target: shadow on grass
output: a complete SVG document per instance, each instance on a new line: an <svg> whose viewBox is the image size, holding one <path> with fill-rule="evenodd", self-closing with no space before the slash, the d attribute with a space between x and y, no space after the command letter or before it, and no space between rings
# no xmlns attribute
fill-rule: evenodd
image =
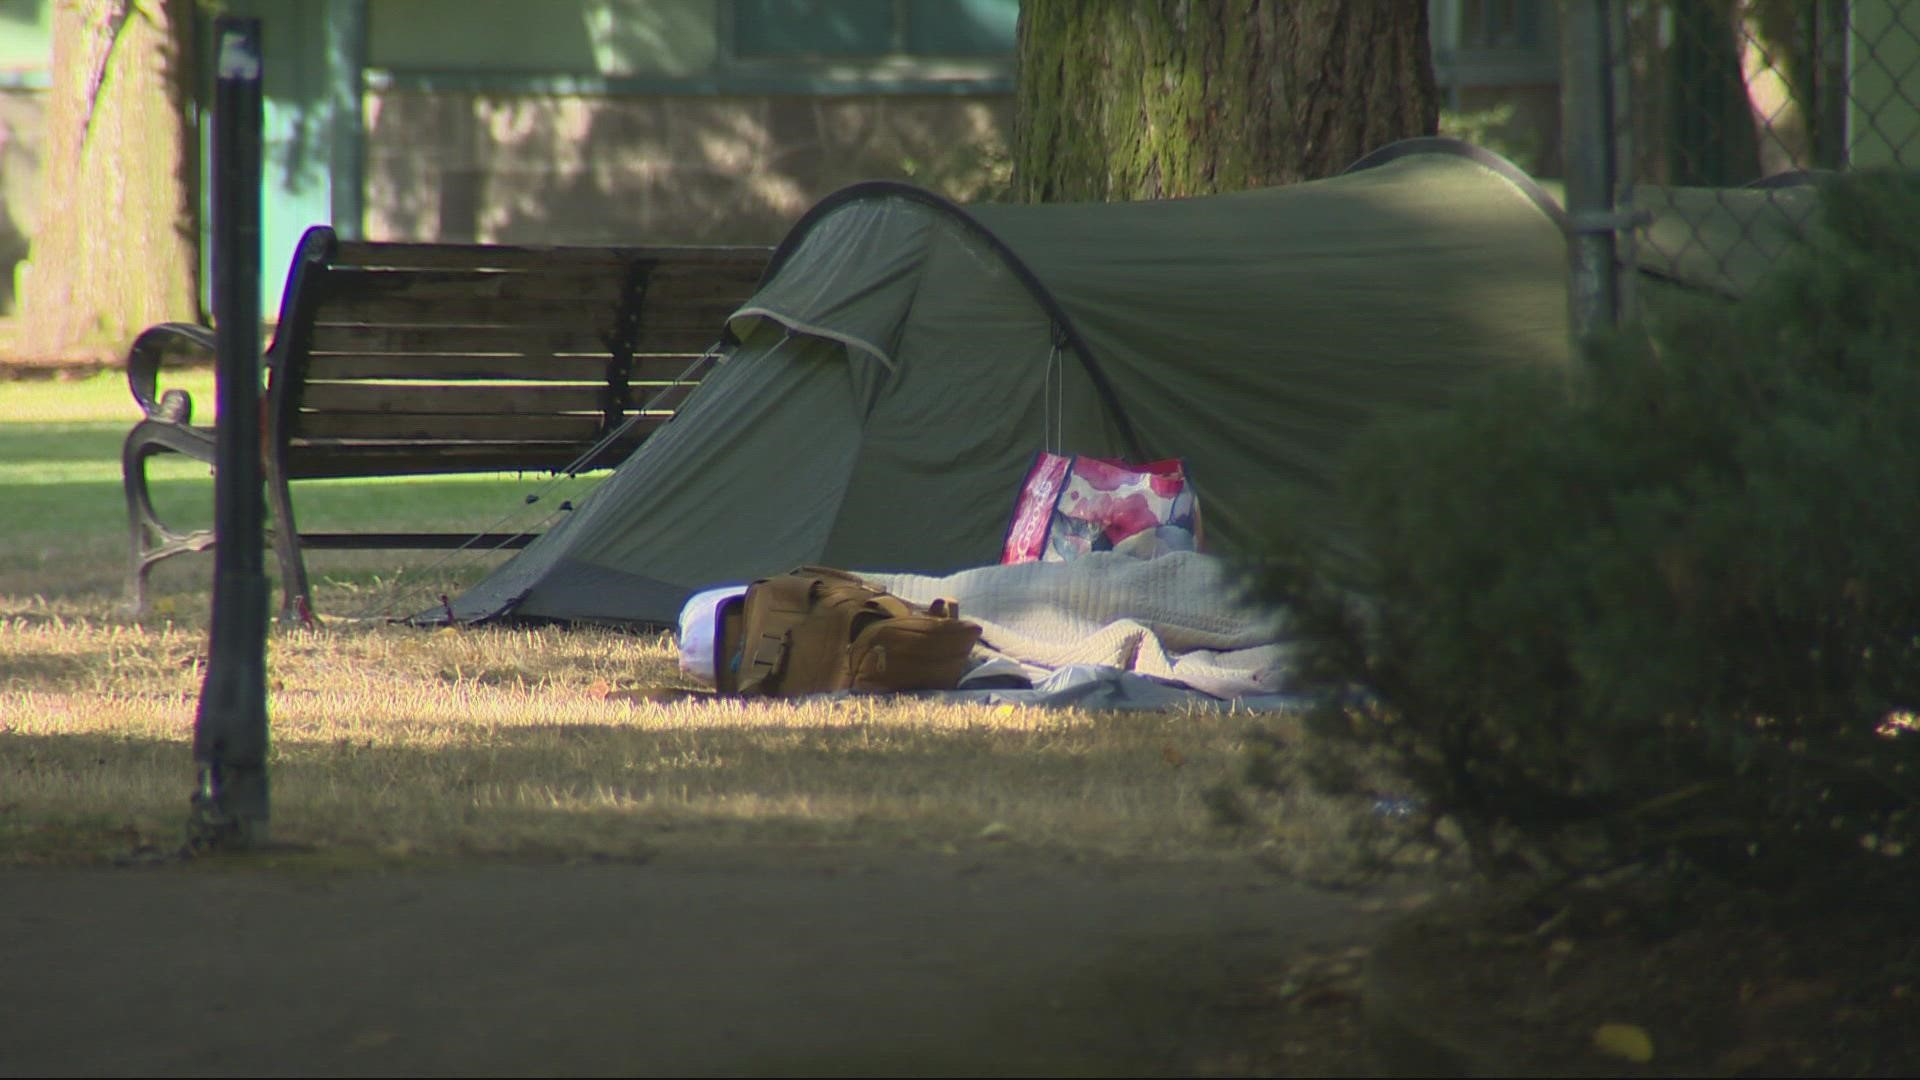
<svg viewBox="0 0 1920 1080"><path fill-rule="evenodd" d="M0 687L16 682L41 687L77 688L95 681L88 675L109 653L104 649L88 654L60 653L48 651L23 651L10 649L0 654Z"/></svg>
<svg viewBox="0 0 1920 1080"><path fill-rule="evenodd" d="M697 706L660 711L629 723L561 723L437 732L276 730L270 765L276 838L313 846L429 855L630 859L673 837L715 842L872 843L933 847L986 843L1161 853L1216 851L1245 838L1208 825L1198 791L1226 765L1230 733L1215 729L1175 768L1162 753L1172 730L1168 717L1121 717L1099 725L940 729L859 722L742 723L738 714L703 723ZM69 837L73 861L97 861L128 849L169 843L193 779L187 730L177 740L107 734L0 734L0 788L11 792L0 814L0 860L44 861L59 854L50 837Z"/></svg>

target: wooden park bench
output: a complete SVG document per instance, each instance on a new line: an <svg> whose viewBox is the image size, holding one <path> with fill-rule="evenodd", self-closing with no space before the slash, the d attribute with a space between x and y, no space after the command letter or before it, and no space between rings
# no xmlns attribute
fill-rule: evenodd
<svg viewBox="0 0 1920 1080"><path fill-rule="evenodd" d="M720 338L725 318L752 293L772 253L765 247L549 247L343 241L328 227L315 227L302 238L285 284L280 319L265 357L263 452L272 539L282 578L281 619L305 619L313 612L303 549L495 549L524 547L531 534L405 532L303 533L297 529L289 483L303 479L497 472L575 472L614 466L671 417L704 372L701 357ZM130 605L145 611L148 575L156 562L212 546L211 532L177 530L159 520L149 494L145 463L154 454L173 451L211 464L215 445L212 427L192 424L192 401L183 390L158 391L161 363L184 352L212 355L215 336L204 326L168 322L143 331L129 349L127 378L144 415L123 443L123 472L131 535Z"/></svg>

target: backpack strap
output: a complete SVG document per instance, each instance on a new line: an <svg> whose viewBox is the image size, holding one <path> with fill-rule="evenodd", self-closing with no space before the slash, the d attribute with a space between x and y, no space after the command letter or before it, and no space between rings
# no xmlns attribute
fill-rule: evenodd
<svg viewBox="0 0 1920 1080"><path fill-rule="evenodd" d="M851 678L845 651L858 623L912 613L905 602L872 588L855 575L832 568L804 566L788 573L754 582L743 601L738 681L726 689L742 695L800 693L847 688Z"/></svg>
<svg viewBox="0 0 1920 1080"><path fill-rule="evenodd" d="M887 645L870 632L897 623L906 632L888 637L910 670L924 672L911 678L915 688L950 686L960 673L941 674L954 663L963 664L979 629L959 622L957 605L950 599L937 600L930 612L872 586L854 575L831 568L804 566L789 573L753 582L737 606L737 617L723 607L717 640L722 643L715 683L722 694L775 696L861 688L875 690L900 689L886 682ZM924 635L929 624L941 626L938 646L920 645L914 635Z"/></svg>
<svg viewBox="0 0 1920 1080"><path fill-rule="evenodd" d="M791 650L793 627L804 620L810 611L814 591L820 583L818 577L790 574L755 582L750 591L755 594L746 604L743 613L741 655L737 683L731 688L734 693L747 694L762 692L768 680L775 680L787 668Z"/></svg>

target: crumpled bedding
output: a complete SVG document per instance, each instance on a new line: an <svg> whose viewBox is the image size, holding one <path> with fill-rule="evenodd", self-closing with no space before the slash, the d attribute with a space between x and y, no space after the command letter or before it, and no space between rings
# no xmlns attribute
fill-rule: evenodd
<svg viewBox="0 0 1920 1080"><path fill-rule="evenodd" d="M1184 551L1147 560L1098 552L1074 560L979 567L944 576L861 572L867 582L921 605L944 596L958 601L961 617L982 625L981 658L990 662L975 672L991 678L1017 664L1029 682L1040 686L1056 671L1077 666L1104 668L1190 688L1215 698L1278 705L1284 694L1290 654L1278 616L1243 602L1227 565L1221 559Z"/></svg>

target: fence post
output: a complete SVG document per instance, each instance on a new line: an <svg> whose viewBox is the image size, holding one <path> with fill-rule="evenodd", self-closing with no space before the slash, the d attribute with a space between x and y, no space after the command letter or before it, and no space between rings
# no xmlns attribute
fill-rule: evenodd
<svg viewBox="0 0 1920 1080"><path fill-rule="evenodd" d="M1814 10L1808 19L1813 61L1811 102L1813 143L1812 165L1821 169L1842 170L1849 165L1848 50L1849 19L1846 0L1815 0Z"/></svg>
<svg viewBox="0 0 1920 1080"><path fill-rule="evenodd" d="M1615 246L1613 268L1615 325L1631 324L1639 317L1635 285L1639 265L1637 251L1638 229L1651 222L1651 216L1638 208L1635 189L1637 156L1635 139L1634 82L1628 3L1623 0L1612 0L1607 4L1608 36L1603 62L1609 67L1611 98L1606 118L1612 147L1611 206L1623 219L1614 235Z"/></svg>
<svg viewBox="0 0 1920 1080"><path fill-rule="evenodd" d="M268 814L265 648L269 597L263 567L263 486L260 456L260 296L262 121L260 20L220 16L214 26L216 77L212 138L213 304L217 344L215 503L215 573L209 661L196 718L193 747L198 776L189 825L190 843L197 848L246 848L267 842Z"/></svg>
<svg viewBox="0 0 1920 1080"><path fill-rule="evenodd" d="M1620 173L1616 156L1614 58L1615 23L1612 0L1567 0L1562 27L1562 120L1569 229L1569 316L1574 339L1581 344L1616 324L1622 315L1616 232L1630 226L1626 216L1616 213L1614 201Z"/></svg>

